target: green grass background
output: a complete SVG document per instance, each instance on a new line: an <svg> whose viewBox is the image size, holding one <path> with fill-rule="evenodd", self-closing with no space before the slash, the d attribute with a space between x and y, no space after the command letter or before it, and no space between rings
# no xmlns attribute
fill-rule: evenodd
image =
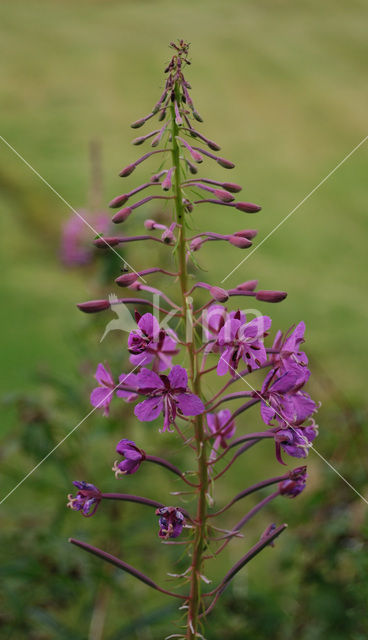
<svg viewBox="0 0 368 640"><path fill-rule="evenodd" d="M1 103L1 134L74 208L85 207L89 185L88 144L93 137L103 145L104 202L126 189L117 172L140 153L129 144L134 135L128 124L148 112L160 93L163 67L169 56L168 41L181 37L191 42L192 66L187 70L196 106L205 119L203 131L222 145L222 153L237 164L232 173L207 164L206 175L243 183L245 198L263 205L261 213L252 217L224 209L204 209L195 221L198 229L225 232L250 226L258 229L260 241L367 135L367 2L358 1L292 1L189 0L185 3L170 1L15 1L0 5ZM307 348L320 372L324 370L356 408L365 404L368 350L367 331L367 142L339 168L227 282L231 287L247 279L258 278L262 288L286 289L289 295L284 304L260 308L272 314L274 327L285 328L303 318L307 325ZM76 311L75 302L89 298L97 283L93 272L62 270L58 260L59 230L71 212L0 140L0 192L2 389L6 399L1 430L14 434L14 451L17 456L17 418L9 401L15 392L37 393L36 371L41 368L89 391L89 383L79 374L82 345L90 321ZM201 262L209 268L202 278L216 285L247 254L212 243L201 252ZM17 528L17 514L48 480L53 466L48 462L3 505L7 526ZM326 398L318 450L334 464L334 448L329 446L329 432L336 429L332 399ZM14 459L1 484L5 494L33 465L24 457L20 465ZM127 256L136 269L151 266L159 254L130 247ZM86 338L89 359L94 363L105 357L104 348ZM87 412L87 401L79 413L65 410L67 428ZM362 466L363 450L354 453L346 473ZM140 183L145 171L144 165L126 182L133 187ZM313 387L314 398L323 400L327 394L317 381ZM153 210L137 215L136 230ZM62 614L73 628L77 613ZM92 433L86 423L81 441L86 442ZM68 534L73 533L73 520L68 520ZM342 480L332 476L332 488ZM359 491L366 491L364 475ZM66 491L61 481L57 490Z"/></svg>

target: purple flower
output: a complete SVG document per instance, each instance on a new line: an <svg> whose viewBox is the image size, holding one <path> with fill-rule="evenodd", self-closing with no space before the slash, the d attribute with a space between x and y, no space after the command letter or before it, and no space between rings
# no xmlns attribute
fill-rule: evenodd
<svg viewBox="0 0 368 640"><path fill-rule="evenodd" d="M165 331L161 329L158 320L150 313L146 313L138 319L138 328L130 333L128 340L128 349L131 354L130 361L134 365L147 364L153 361L157 362L159 371L164 370L172 366L172 356L178 353L175 341L167 335Z"/></svg>
<svg viewBox="0 0 368 640"><path fill-rule="evenodd" d="M281 463L284 464L281 457L281 448L289 455L298 458L303 458L307 457L312 442L318 434L318 428L314 421L311 418L311 425L294 427L286 425L275 432L276 456L277 460Z"/></svg>
<svg viewBox="0 0 368 640"><path fill-rule="evenodd" d="M81 511L83 516L90 517L95 513L102 498L100 490L95 487L95 486L84 481L73 481L73 484L79 489L75 497L71 494L68 495L68 500L67 507L77 511Z"/></svg>
<svg viewBox="0 0 368 640"><path fill-rule="evenodd" d="M146 455L143 450L138 448L136 444L132 441L127 439L123 439L117 444L116 450L119 454L125 457L125 459L119 462L116 460L112 469L115 473L115 477L117 478L121 475L127 475L135 473L139 468L142 462L146 459Z"/></svg>
<svg viewBox="0 0 368 640"><path fill-rule="evenodd" d="M221 355L218 365L217 370L218 375L224 375L228 372L233 376L241 358L246 364L249 372L258 368L267 362L267 355L263 342L263 338L271 325L271 319L267 316L260 316L247 323L245 316L239 311L237 312L232 312L219 333L217 339L216 344L219 348Z"/></svg>
<svg viewBox="0 0 368 640"><path fill-rule="evenodd" d="M307 466L303 466L293 469L289 474L289 478L284 480L279 483L279 490L281 495L293 498L300 494L304 489L306 485L307 473Z"/></svg>
<svg viewBox="0 0 368 640"><path fill-rule="evenodd" d="M164 415L164 422L163 431L170 430L170 425L174 423L177 413L177 408L185 416L194 416L203 413L205 409L203 404L199 397L188 391L188 380L186 370L179 365L175 365L168 375L159 375L149 369L143 368L137 376L137 387L140 392L149 397L135 407L134 413L140 421L151 421L156 419L162 411Z"/></svg>
<svg viewBox="0 0 368 640"><path fill-rule="evenodd" d="M277 332L272 349L279 350L279 354L274 354L271 359L275 366L287 370L296 364L298 365L305 366L308 364L308 359L305 353L300 350L300 345L304 342L305 324L304 322L300 322L290 334L290 330L284 335L279 331Z"/></svg>
<svg viewBox="0 0 368 640"><path fill-rule="evenodd" d="M262 418L266 424L272 425L275 418L281 424L285 423L290 425L299 425L316 411L316 404L307 393L300 391L300 388L309 377L310 373L305 367L295 366L277 377L277 370L271 370L266 377L261 392L261 412Z"/></svg>
<svg viewBox="0 0 368 640"><path fill-rule="evenodd" d="M184 516L180 510L171 506L167 507L158 508L155 513L159 516L159 537L165 539L178 537L181 533L185 522Z"/></svg>
<svg viewBox="0 0 368 640"><path fill-rule="evenodd" d="M227 317L227 309L221 305L217 305L213 304L208 309L203 312L201 322L205 333L205 337L206 341L216 340L220 331L224 325ZM211 349L213 351L218 351L218 349L214 343Z"/></svg>
<svg viewBox="0 0 368 640"><path fill-rule="evenodd" d="M100 385L91 392L90 399L92 406L103 409L103 415L108 416L110 403L112 399L115 387L116 386L110 371L101 364L99 364L95 373L95 377L99 384Z"/></svg>
<svg viewBox="0 0 368 640"><path fill-rule="evenodd" d="M228 446L226 440L231 438L235 433L236 428L234 420L230 420L231 416L231 412L228 408L215 413L210 413L206 415L209 432L215 436L215 438L210 456L214 453L221 447L225 449Z"/></svg>

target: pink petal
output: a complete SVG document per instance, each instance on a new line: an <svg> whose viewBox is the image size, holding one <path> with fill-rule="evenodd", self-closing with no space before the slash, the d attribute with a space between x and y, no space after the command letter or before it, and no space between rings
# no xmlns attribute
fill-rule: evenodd
<svg viewBox="0 0 368 640"><path fill-rule="evenodd" d="M166 387L160 377L154 372L146 368L142 368L140 372L137 375L137 384L138 388L150 390L163 389Z"/></svg>
<svg viewBox="0 0 368 640"><path fill-rule="evenodd" d="M90 401L93 406L97 408L104 408L104 415L108 415L109 411L108 411L111 400L113 395L113 390L101 387L96 387L91 393L90 397Z"/></svg>
<svg viewBox="0 0 368 640"><path fill-rule="evenodd" d="M97 367L96 374L95 372L95 377L98 382L101 386L115 386L114 381L110 372L100 363Z"/></svg>

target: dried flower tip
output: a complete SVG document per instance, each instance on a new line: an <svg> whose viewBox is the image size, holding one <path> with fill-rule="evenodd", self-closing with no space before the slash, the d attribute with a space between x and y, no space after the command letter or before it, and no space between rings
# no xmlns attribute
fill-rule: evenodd
<svg viewBox="0 0 368 640"><path fill-rule="evenodd" d="M161 177L167 173L167 170L163 170L158 173L153 175L150 180L150 182L155 183L159 182Z"/></svg>
<svg viewBox="0 0 368 640"><path fill-rule="evenodd" d="M213 298L217 301L220 302L224 302L228 300L229 296L227 291L219 287L215 286L210 288L210 293Z"/></svg>
<svg viewBox="0 0 368 640"><path fill-rule="evenodd" d="M128 273L122 275L115 279L116 284L117 284L122 287L128 287L132 284L138 279L139 275L135 273Z"/></svg>
<svg viewBox="0 0 368 640"><path fill-rule="evenodd" d="M110 202L108 206L111 208L117 208L122 205L126 203L129 198L129 195L127 194L123 194L121 195L116 197L112 200Z"/></svg>
<svg viewBox="0 0 368 640"><path fill-rule="evenodd" d="M246 238L244 237L234 235L229 237L228 239L231 245L238 247L236 248L248 248L252 246L252 242Z"/></svg>
<svg viewBox="0 0 368 640"><path fill-rule="evenodd" d="M183 198L183 200L182 201L186 212L191 213L193 210L193 205L187 198Z"/></svg>
<svg viewBox="0 0 368 640"><path fill-rule="evenodd" d="M193 108L192 111L194 118L199 122L203 122L203 119L197 111Z"/></svg>
<svg viewBox="0 0 368 640"><path fill-rule="evenodd" d="M113 223L118 223L123 222L127 219L132 212L134 210L130 207L126 207L117 212L112 218Z"/></svg>
<svg viewBox="0 0 368 640"><path fill-rule="evenodd" d="M108 300L104 300L94 300L81 303L77 304L78 309L85 313L94 313L106 310L110 308L110 304Z"/></svg>
<svg viewBox="0 0 368 640"><path fill-rule="evenodd" d="M255 213L261 210L261 207L255 204L247 202L239 202L235 204L235 208L240 211L250 213Z"/></svg>
<svg viewBox="0 0 368 640"><path fill-rule="evenodd" d="M260 290L256 292L256 299L260 301L263 301L273 303L279 302L283 300L287 297L287 292L280 291Z"/></svg>
<svg viewBox="0 0 368 640"><path fill-rule="evenodd" d="M191 174L194 175L198 173L198 169L187 159L185 159L187 165Z"/></svg>

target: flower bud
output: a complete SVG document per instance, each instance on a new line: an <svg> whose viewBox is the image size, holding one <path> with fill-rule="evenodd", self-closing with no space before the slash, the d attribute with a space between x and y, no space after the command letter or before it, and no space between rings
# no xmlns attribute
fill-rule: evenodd
<svg viewBox="0 0 368 640"><path fill-rule="evenodd" d="M240 211L244 212L253 213L257 212L261 210L261 207L255 204L247 202L239 202L235 204L235 208Z"/></svg>
<svg viewBox="0 0 368 640"><path fill-rule="evenodd" d="M126 177L128 176L135 170L136 166L135 164L130 164L122 170L119 174L120 177Z"/></svg>
<svg viewBox="0 0 368 640"><path fill-rule="evenodd" d="M126 207L117 212L112 218L113 223L118 223L123 222L127 219L132 212L132 210L130 207Z"/></svg>
<svg viewBox="0 0 368 640"><path fill-rule="evenodd" d="M223 182L225 183L222 183L223 188L233 193L241 192L242 188L240 185L234 183Z"/></svg>
<svg viewBox="0 0 368 640"><path fill-rule="evenodd" d="M228 238L228 240L232 245L237 247L240 248L248 248L252 246L252 242L246 238L239 236L233 235Z"/></svg>
<svg viewBox="0 0 368 640"><path fill-rule="evenodd" d="M81 303L78 303L77 306L82 312L87 313L94 313L109 309L110 308L110 304L108 300L94 300L85 302Z"/></svg>
<svg viewBox="0 0 368 640"><path fill-rule="evenodd" d="M258 231L256 230L241 230L236 232L232 235L249 239L250 240L254 238L257 235Z"/></svg>
<svg viewBox="0 0 368 640"><path fill-rule="evenodd" d="M232 194L225 190L218 189L214 189L213 191L214 195L222 201L225 202L231 202L234 200L234 196L232 196Z"/></svg>
<svg viewBox="0 0 368 640"><path fill-rule="evenodd" d="M129 195L127 194L123 194L121 195L116 197L112 200L110 202L108 206L111 208L117 208L122 205L126 203L129 198Z"/></svg>
<svg viewBox="0 0 368 640"><path fill-rule="evenodd" d="M258 284L258 280L248 280L250 281L246 281L236 286L236 289L247 291L254 291L256 288Z"/></svg>
<svg viewBox="0 0 368 640"><path fill-rule="evenodd" d="M262 301L274 303L279 302L283 300L287 297L287 292L279 291L264 290L260 290L256 292L256 299L260 301Z"/></svg>
<svg viewBox="0 0 368 640"><path fill-rule="evenodd" d="M156 222L152 219L147 219L144 221L144 225L146 229L151 230L155 229L156 225Z"/></svg>
<svg viewBox="0 0 368 640"><path fill-rule="evenodd" d="M186 158L186 163L188 167L191 174L194 175L198 173L198 169L187 159Z"/></svg>
<svg viewBox="0 0 368 640"><path fill-rule="evenodd" d="M235 164L233 163L232 162L220 157L219 156L216 160L218 164L224 168L229 169L231 169L235 167Z"/></svg>
<svg viewBox="0 0 368 640"><path fill-rule="evenodd" d="M104 237L99 237L94 239L93 244L98 248L104 248L111 247L119 245L121 241L121 237L108 237L102 236Z"/></svg>
<svg viewBox="0 0 368 640"><path fill-rule="evenodd" d="M154 115L153 113L136 121L130 125L133 129L139 128L144 125L147 120Z"/></svg>
<svg viewBox="0 0 368 640"><path fill-rule="evenodd" d="M219 287L215 286L209 289L211 295L215 300L219 302L223 302L227 301L229 297L227 291Z"/></svg>
<svg viewBox="0 0 368 640"><path fill-rule="evenodd" d="M138 278L138 274L134 273L127 273L122 275L115 279L116 284L117 284L122 287L128 287L135 282Z"/></svg>

